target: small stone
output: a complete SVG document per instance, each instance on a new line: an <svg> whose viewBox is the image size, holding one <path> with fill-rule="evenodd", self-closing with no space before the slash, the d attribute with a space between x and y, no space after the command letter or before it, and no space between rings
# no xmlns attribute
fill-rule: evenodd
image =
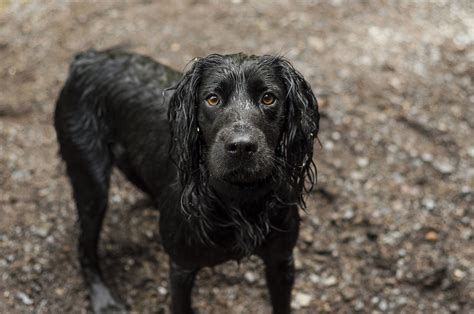
<svg viewBox="0 0 474 314"><path fill-rule="evenodd" d="M351 300L355 297L356 293L356 290L354 288L350 287L344 287L341 292L343 297L346 301Z"/></svg>
<svg viewBox="0 0 474 314"><path fill-rule="evenodd" d="M429 153L423 153L421 156L422 160L426 162L430 162L433 161L433 155Z"/></svg>
<svg viewBox="0 0 474 314"><path fill-rule="evenodd" d="M309 276L311 282L314 283L318 283L320 282L320 278L319 276L315 274L311 274L310 277Z"/></svg>
<svg viewBox="0 0 474 314"><path fill-rule="evenodd" d="M357 159L357 163L359 167L363 168L366 167L369 163L369 159L365 157L361 157Z"/></svg>
<svg viewBox="0 0 474 314"><path fill-rule="evenodd" d="M468 150L468 154L469 156L474 158L474 145L472 148L471 146Z"/></svg>
<svg viewBox="0 0 474 314"><path fill-rule="evenodd" d="M41 226L37 228L36 228L34 232L38 235L43 238L47 237L47 236L49 233L49 226Z"/></svg>
<svg viewBox="0 0 474 314"><path fill-rule="evenodd" d="M334 142L330 141L332 140L327 140L324 144L324 146L323 144L324 149L331 151L334 149Z"/></svg>
<svg viewBox="0 0 474 314"><path fill-rule="evenodd" d="M425 239L429 241L433 241L433 242L438 240L438 234L434 231L430 231L425 234Z"/></svg>
<svg viewBox="0 0 474 314"><path fill-rule="evenodd" d="M167 295L168 292L166 288L161 286L158 287L158 292L159 294L165 296L163 295Z"/></svg>
<svg viewBox="0 0 474 314"><path fill-rule="evenodd" d="M449 308L451 312L455 313L459 312L460 308L458 304L454 303L450 305Z"/></svg>
<svg viewBox="0 0 474 314"><path fill-rule="evenodd" d="M299 256L300 255L295 255L294 262L296 271L297 270L301 270L303 268L303 264Z"/></svg>
<svg viewBox="0 0 474 314"><path fill-rule="evenodd" d="M444 161L439 162L435 163L435 168L441 172L443 174L450 174L454 172L455 171L455 167L449 163Z"/></svg>
<svg viewBox="0 0 474 314"><path fill-rule="evenodd" d="M115 194L115 196L114 194L111 198L111 202L115 204L120 203L122 199L120 195Z"/></svg>
<svg viewBox="0 0 474 314"><path fill-rule="evenodd" d="M301 308L308 307L310 304L312 300L312 296L308 294L300 292L297 292L294 301L292 305L295 309L299 309Z"/></svg>
<svg viewBox="0 0 474 314"><path fill-rule="evenodd" d="M63 296L65 291L64 290L63 288L56 288L55 291L56 295L61 296Z"/></svg>
<svg viewBox="0 0 474 314"><path fill-rule="evenodd" d="M257 278L256 279L256 275L252 272L249 271L244 274L244 278L250 283L251 283L255 282Z"/></svg>
<svg viewBox="0 0 474 314"><path fill-rule="evenodd" d="M17 298L21 300L25 305L32 305L34 303L32 299L27 295L23 292L18 292L16 296L17 296Z"/></svg>
<svg viewBox="0 0 474 314"><path fill-rule="evenodd" d="M354 216L354 211L351 209L349 209L345 211L343 215L343 218L347 220L351 220Z"/></svg>
<svg viewBox="0 0 474 314"><path fill-rule="evenodd" d="M358 300L357 299L354 305L354 308L356 311L360 311L364 309L365 307L364 303L362 302L364 301Z"/></svg>
<svg viewBox="0 0 474 314"><path fill-rule="evenodd" d="M434 200L432 199L426 198L422 200L422 203L425 208L429 210L433 210L436 206L436 204Z"/></svg>
<svg viewBox="0 0 474 314"><path fill-rule="evenodd" d="M322 281L323 285L328 286L332 286L336 284L337 282L337 278L335 276L331 276L327 278L326 278Z"/></svg>
<svg viewBox="0 0 474 314"><path fill-rule="evenodd" d="M465 276L466 275L465 272L459 269L455 269L453 272L454 277L458 280L462 280Z"/></svg>

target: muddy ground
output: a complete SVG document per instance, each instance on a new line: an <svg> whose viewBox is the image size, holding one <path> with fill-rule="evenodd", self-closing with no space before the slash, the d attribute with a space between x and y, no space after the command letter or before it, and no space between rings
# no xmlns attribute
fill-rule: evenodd
<svg viewBox="0 0 474 314"><path fill-rule="evenodd" d="M279 54L287 56L309 81L318 95L322 114L320 138L322 146L315 153L319 178L318 188L309 196L296 253L297 269L293 306L296 313L341 312L468 313L474 311L474 89L474 10L472 1L346 1L342 0L324 1L189 0L183 1L0 1L0 313L76 313L90 310L85 289L79 273L76 252L77 225L69 186L59 159L52 121L53 106L73 53L92 47L101 48L127 43L132 50L149 55L180 70L194 57L214 53L242 52L260 54ZM110 206L101 243L101 252L106 278L133 312L169 312L167 257L160 243L157 220L160 214L147 205L146 199L117 173L113 177ZM194 293L195 307L202 313L270 313L260 260L250 258L239 264L229 263L200 273Z"/></svg>

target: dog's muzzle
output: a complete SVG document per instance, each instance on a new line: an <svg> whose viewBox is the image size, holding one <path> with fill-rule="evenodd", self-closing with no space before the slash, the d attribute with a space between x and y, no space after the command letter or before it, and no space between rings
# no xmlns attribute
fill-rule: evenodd
<svg viewBox="0 0 474 314"><path fill-rule="evenodd" d="M228 156L232 158L249 158L253 156L258 150L258 142L255 137L248 133L240 134L242 133L237 133L228 138L224 145L224 148Z"/></svg>

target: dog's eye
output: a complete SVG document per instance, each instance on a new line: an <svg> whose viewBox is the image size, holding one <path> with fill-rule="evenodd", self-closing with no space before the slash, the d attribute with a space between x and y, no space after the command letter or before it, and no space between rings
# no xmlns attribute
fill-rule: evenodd
<svg viewBox="0 0 474 314"><path fill-rule="evenodd" d="M261 103L268 106L268 105L272 105L275 101L275 96L273 94L269 93L265 93L262 97L261 99Z"/></svg>
<svg viewBox="0 0 474 314"><path fill-rule="evenodd" d="M219 104L220 102L220 100L218 96L214 94L209 95L206 99L207 103L211 106L215 106Z"/></svg>

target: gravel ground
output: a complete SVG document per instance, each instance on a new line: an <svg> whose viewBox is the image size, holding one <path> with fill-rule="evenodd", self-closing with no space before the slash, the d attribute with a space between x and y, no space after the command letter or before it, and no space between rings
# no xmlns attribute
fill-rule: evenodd
<svg viewBox="0 0 474 314"><path fill-rule="evenodd" d="M319 175L318 189L308 197L308 210L303 213L303 226L296 251L297 269L293 306L296 313L337 312L472 313L474 309L474 68L474 6L472 1L374 1L314 1L202 0L172 1L29 1L0 0L0 313L73 313L90 311L75 252L77 227L71 192L58 157L52 118L53 105L74 52L92 47L101 48L126 43L134 50L181 69L195 56L239 51L258 54L281 54L287 56L312 84L320 101L322 114L320 140L321 145L315 153ZM117 173L113 177L110 206L101 243L101 253L107 280L133 311L168 313L167 257L161 246L157 226L159 212L151 208L146 199ZM251 257L240 264L230 263L200 272L194 292L194 303L201 313L270 313L260 260Z"/></svg>

